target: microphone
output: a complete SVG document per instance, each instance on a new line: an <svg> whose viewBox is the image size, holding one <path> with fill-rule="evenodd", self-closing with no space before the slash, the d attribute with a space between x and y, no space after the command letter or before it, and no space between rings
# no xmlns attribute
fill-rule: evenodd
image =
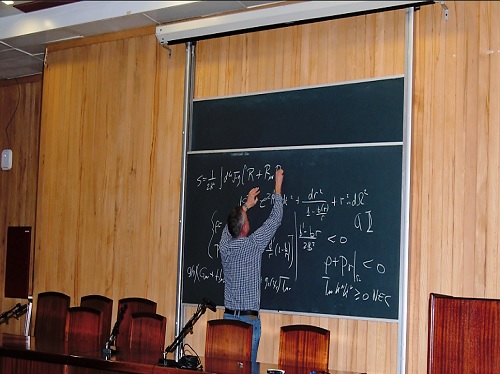
<svg viewBox="0 0 500 374"><path fill-rule="evenodd" d="M112 336L115 335L115 336L119 334L119 327L123 319L128 306L127 304L123 304L120 308L118 314L117 320L113 328L112 335Z"/></svg>
<svg viewBox="0 0 500 374"><path fill-rule="evenodd" d="M116 346L113 350L112 346L115 346L116 342L116 337L119 333L119 327L123 319L128 306L127 304L123 304L120 308L118 312L117 320L116 321L111 334L103 349L102 350L103 356L108 360L115 351L116 353Z"/></svg>
<svg viewBox="0 0 500 374"><path fill-rule="evenodd" d="M11 313L15 315L18 309L21 308L21 304L19 303L16 304L16 305L7 312L5 313L10 314L11 314Z"/></svg>
<svg viewBox="0 0 500 374"><path fill-rule="evenodd" d="M14 317L17 319L23 315L27 312L27 304L21 305L22 304L17 304L14 313Z"/></svg>
<svg viewBox="0 0 500 374"><path fill-rule="evenodd" d="M216 304L214 302L207 298L203 298L203 302L202 300L203 305L204 305L213 312L216 312Z"/></svg>
<svg viewBox="0 0 500 374"><path fill-rule="evenodd" d="M20 308L21 308L21 304L19 303L16 304L16 305L7 311L2 313L0 316L0 324L3 324L4 322L8 324L9 319L13 317L18 318L17 313Z"/></svg>
<svg viewBox="0 0 500 374"><path fill-rule="evenodd" d="M16 305L11 308L7 311L0 314L0 325L4 323L4 322L8 324L10 318L14 317L15 319L19 319L28 309L28 305L24 304L25 305L21 305L21 303L17 303Z"/></svg>

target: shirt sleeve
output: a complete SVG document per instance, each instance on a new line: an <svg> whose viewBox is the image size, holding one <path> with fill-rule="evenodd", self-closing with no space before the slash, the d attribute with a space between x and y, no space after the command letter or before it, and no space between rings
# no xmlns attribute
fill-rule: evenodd
<svg viewBox="0 0 500 374"><path fill-rule="evenodd" d="M263 252L268 244L272 239L281 223L283 214L283 199L281 195L275 193L274 198L274 203L273 207L269 216L263 224L254 233L249 236L249 239L255 242L259 250Z"/></svg>

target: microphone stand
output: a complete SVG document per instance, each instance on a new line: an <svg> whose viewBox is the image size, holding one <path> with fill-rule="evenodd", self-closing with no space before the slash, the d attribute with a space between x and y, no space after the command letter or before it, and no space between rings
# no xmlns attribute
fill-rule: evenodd
<svg viewBox="0 0 500 374"><path fill-rule="evenodd" d="M7 311L2 313L0 316L0 324L7 323L8 325L8 320L13 317L17 319L21 316L26 313L27 309L27 304L22 305L19 303L14 306L14 307Z"/></svg>
<svg viewBox="0 0 500 374"><path fill-rule="evenodd" d="M103 349L102 348L102 353L106 360L110 358L112 354L117 353L116 344L116 339L119 332L119 326L124 317L125 312L127 308L127 304L123 304L120 309L119 313L111 334Z"/></svg>
<svg viewBox="0 0 500 374"><path fill-rule="evenodd" d="M18 306L14 312L14 317L17 319L26 313L28 309L28 305L26 304L25 304Z"/></svg>
<svg viewBox="0 0 500 374"><path fill-rule="evenodd" d="M207 307L204 302L198 306L196 311L189 321L185 325L179 334L169 346L165 350L162 357L159 359L158 366L176 367L179 365L175 359L166 359L168 353L174 352L187 335L188 333L192 333L194 325L201 316L205 313Z"/></svg>

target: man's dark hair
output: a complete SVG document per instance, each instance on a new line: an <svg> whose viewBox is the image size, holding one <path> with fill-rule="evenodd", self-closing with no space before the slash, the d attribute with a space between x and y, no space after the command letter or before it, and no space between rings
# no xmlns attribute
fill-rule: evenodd
<svg viewBox="0 0 500 374"><path fill-rule="evenodd" d="M241 206L235 206L230 212L227 219L228 229L233 238L238 238L240 235L243 227L244 221L244 217L242 211Z"/></svg>

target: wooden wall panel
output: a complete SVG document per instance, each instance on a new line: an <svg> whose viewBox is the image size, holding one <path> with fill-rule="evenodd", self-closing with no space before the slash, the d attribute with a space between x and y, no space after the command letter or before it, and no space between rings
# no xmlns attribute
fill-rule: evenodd
<svg viewBox="0 0 500 374"><path fill-rule="evenodd" d="M122 297L142 296L158 302L158 313L167 316L167 340L173 340L175 321L180 183L180 172L182 152L182 114L184 83L184 46L172 47L172 55L158 44L153 32L137 36L105 39L98 42L49 48L44 78L41 132L40 173L38 193L35 281L35 294L50 290L63 292L71 296L71 305L78 305L81 296L97 293L115 299L113 315L117 313L117 301Z"/></svg>
<svg viewBox="0 0 500 374"><path fill-rule="evenodd" d="M495 1L445 2L449 9L449 19L445 20L443 10L438 4L422 8L415 16L415 76L413 114L412 189L411 218L409 316L408 343L408 373L426 373L429 293L439 293L462 297L500 298L500 265L498 224L500 217L499 173L500 135L499 129L500 91L498 76L500 69L500 28L497 20L500 15L500 4Z"/></svg>
<svg viewBox="0 0 500 374"><path fill-rule="evenodd" d="M0 151L4 149L13 149L13 168L9 171L0 171L0 313L8 310L18 303L26 304L27 300L4 298L5 274L5 266L7 243L7 232L8 226L31 226L34 233L35 223L36 195L37 184L40 114L42 91L42 75L0 82ZM0 332L19 333L24 333L25 316L18 320L11 318L8 324L0 325ZM32 236L32 248L34 242Z"/></svg>
<svg viewBox="0 0 500 374"><path fill-rule="evenodd" d="M195 98L204 98L323 84L399 74L404 73L405 10L388 12L304 25L201 41L197 45Z"/></svg>

